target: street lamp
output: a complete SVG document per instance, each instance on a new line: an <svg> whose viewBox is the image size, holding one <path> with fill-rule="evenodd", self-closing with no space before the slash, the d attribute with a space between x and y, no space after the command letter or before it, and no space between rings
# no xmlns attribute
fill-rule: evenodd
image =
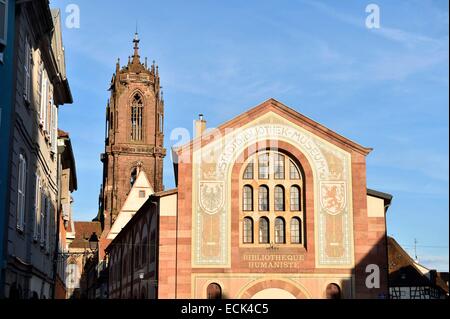
<svg viewBox="0 0 450 319"><path fill-rule="evenodd" d="M99 241L97 234L94 232L93 232L89 239L89 247L92 252L96 251L98 249L98 245Z"/></svg>

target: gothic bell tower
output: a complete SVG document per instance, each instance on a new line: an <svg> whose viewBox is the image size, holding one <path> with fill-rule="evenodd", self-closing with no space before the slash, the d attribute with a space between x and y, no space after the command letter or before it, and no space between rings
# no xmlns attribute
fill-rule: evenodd
<svg viewBox="0 0 450 319"><path fill-rule="evenodd" d="M103 182L100 197L100 217L105 231L109 230L117 217L139 171L144 171L155 192L163 191L163 161L166 151L163 145L163 139L164 103L160 83L158 68L154 62L148 67L146 58L144 63L140 62L139 49L139 38L137 32L133 40L134 46L134 55L128 58L127 66L121 67L118 59L115 73L112 78L110 88L111 95L106 108L105 151L100 157L103 164Z"/></svg>

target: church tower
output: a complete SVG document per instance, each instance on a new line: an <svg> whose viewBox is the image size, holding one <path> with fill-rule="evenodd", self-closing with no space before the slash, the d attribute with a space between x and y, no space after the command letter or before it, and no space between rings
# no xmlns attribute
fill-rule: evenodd
<svg viewBox="0 0 450 319"><path fill-rule="evenodd" d="M163 145L163 139L164 103L160 83L158 68L154 62L148 67L146 58L144 63L140 62L139 49L139 38L137 32L133 40L134 46L134 54L128 61L127 65L121 68L119 59L116 65L116 71L111 80L110 89L111 95L106 108L105 151L100 157L103 164L103 182L99 200L100 204L100 216L105 232L109 230L117 217L139 172L143 169L155 193L163 190L163 161L166 151Z"/></svg>

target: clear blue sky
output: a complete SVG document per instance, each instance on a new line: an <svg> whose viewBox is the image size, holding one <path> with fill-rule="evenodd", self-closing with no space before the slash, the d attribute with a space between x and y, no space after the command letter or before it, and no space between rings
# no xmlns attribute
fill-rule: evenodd
<svg viewBox="0 0 450 319"><path fill-rule="evenodd" d="M52 5L61 8L64 14L67 4L74 3L80 7L80 29L63 28L68 76L75 104L61 107L60 128L70 132L76 158L79 190L74 194L74 215L77 220L92 219L96 214L102 170L99 156L104 147L105 105L110 94L107 90L118 56L124 64L132 51L132 38L137 20L141 42L141 55L158 62L165 95L166 145L168 149L175 143L169 139L171 130L178 127L192 128L192 121L198 113L204 113L210 127L216 126L272 96L333 130L374 150L367 158L367 181L370 188L394 194L394 201L388 213L388 234L394 236L412 255L414 238L418 241L417 251L421 262L426 266L448 271L449 215L449 107L449 59L449 20L447 0L369 1L249 1L185 1L53 0ZM373 1L381 8L381 29L365 28L366 5ZM168 155L165 164L164 181L167 189L174 186L172 166Z"/></svg>

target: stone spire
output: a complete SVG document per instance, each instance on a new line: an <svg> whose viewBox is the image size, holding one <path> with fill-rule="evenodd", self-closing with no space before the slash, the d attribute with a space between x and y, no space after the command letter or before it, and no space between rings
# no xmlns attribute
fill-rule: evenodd
<svg viewBox="0 0 450 319"><path fill-rule="evenodd" d="M138 33L136 32L133 40L134 46L134 53L132 61L133 64L140 64L139 48L139 44L140 40L139 41Z"/></svg>

